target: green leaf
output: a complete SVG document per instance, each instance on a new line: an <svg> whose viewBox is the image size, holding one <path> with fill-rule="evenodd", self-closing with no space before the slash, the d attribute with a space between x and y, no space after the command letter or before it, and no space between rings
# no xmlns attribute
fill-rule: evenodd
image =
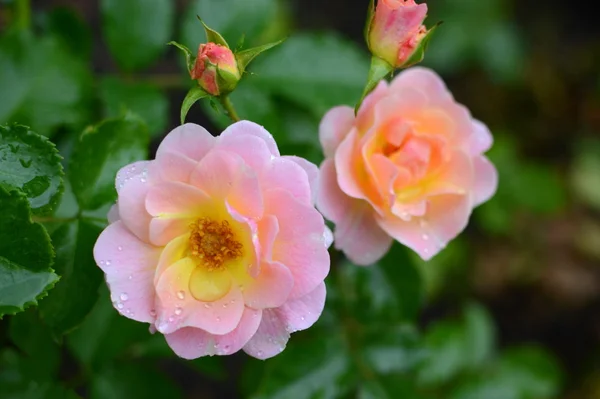
<svg viewBox="0 0 600 399"><path fill-rule="evenodd" d="M55 208L60 199L63 189L62 179L63 173L60 156L53 143L44 137L29 130L25 126L14 125L10 126L0 126L0 185L6 188L16 188L25 193L28 198L32 211L36 214L47 214Z"/></svg>
<svg viewBox="0 0 600 399"><path fill-rule="evenodd" d="M365 88L361 97L355 107L355 112L357 112L364 99L379 83L383 79L393 71L394 71L394 67L384 60L378 57L374 56L371 59L371 65L369 71Z"/></svg>
<svg viewBox="0 0 600 399"><path fill-rule="evenodd" d="M205 97L209 96L209 94L199 87L194 87L189 91L183 101L180 114L180 118L181 124L185 124L185 119L190 109L196 102Z"/></svg>
<svg viewBox="0 0 600 399"><path fill-rule="evenodd" d="M425 336L425 345L430 355L423 364L419 367L417 379L421 386L439 386L450 381L454 377L469 370L476 370L484 365L493 354L495 339L495 330L490 317L481 305L470 304L466 308L461 319L457 320L445 320L438 322L430 327Z"/></svg>
<svg viewBox="0 0 600 399"><path fill-rule="evenodd" d="M260 43L262 34L275 22L279 5L276 0L196 0L191 2L184 15L182 34L182 42L190 48L196 48L204 39L204 30L202 25L198 23L197 16L201 17L205 23L221 33L225 40L235 44L244 34L251 45Z"/></svg>
<svg viewBox="0 0 600 399"><path fill-rule="evenodd" d="M172 41L168 43L168 45L172 45L176 47L183 52L186 60L186 65L189 73L191 74L192 71L194 67L195 59L196 58L192 52L190 51L188 47L175 41Z"/></svg>
<svg viewBox="0 0 600 399"><path fill-rule="evenodd" d="M562 378L561 371L553 357L541 348L533 346L525 346L507 349L496 363L490 368L484 369L459 383L452 391L450 395L450 399L553 399L559 396Z"/></svg>
<svg viewBox="0 0 600 399"><path fill-rule="evenodd" d="M56 336L60 336L78 326L91 310L98 297L98 289L103 277L102 271L96 266L93 256L93 248L101 229L96 225L83 219L64 224L52 234L52 239L56 252L56 271L61 276L61 280L56 286L51 296L41 303L39 309L42 317L51 328Z"/></svg>
<svg viewBox="0 0 600 399"><path fill-rule="evenodd" d="M254 62L252 70L256 75L257 85L275 94L283 97L305 108L319 118L331 107L342 104L354 103L359 98L363 88L363 83L368 72L368 63L361 51L351 43L343 40L332 34L317 35L307 34L301 34L288 39L284 45L269 52Z"/></svg>
<svg viewBox="0 0 600 399"><path fill-rule="evenodd" d="M172 399L183 398L183 394L177 385L162 374L153 369L142 364L137 365L131 364L117 364L114 368L110 368L95 374L92 381L90 399L130 399L167 398Z"/></svg>
<svg viewBox="0 0 600 399"><path fill-rule="evenodd" d="M92 34L90 28L80 16L76 13L74 9L66 7L57 7L52 9L49 15L48 26L49 31L53 33L60 41L62 45L70 51L74 55L81 58L89 59L92 47Z"/></svg>
<svg viewBox="0 0 600 399"><path fill-rule="evenodd" d="M379 326L368 328L366 333L363 338L364 343L361 345L365 362L375 371L379 374L405 373L411 370L423 360L428 355L424 349L422 341L415 327L410 325L399 325L386 328L384 332Z"/></svg>
<svg viewBox="0 0 600 399"><path fill-rule="evenodd" d="M105 78L100 83L100 97L102 101L104 110L104 116L108 118L112 118L121 116L130 111L140 116L146 123L150 130L151 136L158 136L165 133L169 117L169 101L166 95L161 89L154 85L145 83L126 82L117 78Z"/></svg>
<svg viewBox="0 0 600 399"><path fill-rule="evenodd" d="M14 314L21 311L29 306L37 304L37 301L45 296L58 280L58 276L50 271L32 271L18 265L0 256L0 316L7 314Z"/></svg>
<svg viewBox="0 0 600 399"><path fill-rule="evenodd" d="M600 211L600 140L587 140L578 144L576 148L576 154L574 163L571 172L571 183L577 197L586 204Z"/></svg>
<svg viewBox="0 0 600 399"><path fill-rule="evenodd" d="M33 308L10 318L9 333L10 338L14 345L18 347L23 354L20 364L27 370L27 377L36 381L42 381L46 380L51 381L57 379L61 358L61 353L60 348L53 339L47 326L43 324L38 315Z"/></svg>
<svg viewBox="0 0 600 399"><path fill-rule="evenodd" d="M31 222L30 211L26 197L19 192L15 191L8 192L0 186L0 208L2 212L0 219L0 256L6 260L6 268L9 263L34 272L48 271L53 261L53 252L49 237L45 229L40 224Z"/></svg>
<svg viewBox="0 0 600 399"><path fill-rule="evenodd" d="M116 198L116 191L114 185L115 177L120 168L135 161L146 159L148 144L148 134L146 125L137 118L127 114L125 117L107 120L84 131L75 146L69 167L69 179L80 207L89 210L98 208L105 204L114 202Z"/></svg>
<svg viewBox="0 0 600 399"><path fill-rule="evenodd" d="M109 48L116 61L122 69L130 71L146 67L153 63L166 49L165 45L171 37L173 28L175 5L172 0L102 0L100 4L103 18L103 32Z"/></svg>
<svg viewBox="0 0 600 399"><path fill-rule="evenodd" d="M314 337L304 342L291 342L286 350L274 358L269 360L265 366L265 370L257 392L250 397L253 399L283 399L292 398L296 399L329 398L334 399L342 396L353 388L354 379L350 369L350 360L345 353L339 336L332 334L318 339ZM251 361L247 363L247 368L252 368L255 362Z"/></svg>
<svg viewBox="0 0 600 399"><path fill-rule="evenodd" d="M240 72L243 73L247 67L257 56L266 51L284 42L286 40L284 39L278 41L266 44L256 47L244 50L236 53L235 55L238 65Z"/></svg>
<svg viewBox="0 0 600 399"><path fill-rule="evenodd" d="M364 381L361 385L358 395L358 399L423 399L428 398L418 393L413 380L404 375L395 375L393 376L387 376L375 379Z"/></svg>
<svg viewBox="0 0 600 399"><path fill-rule="evenodd" d="M67 51L59 40L52 36L37 38L27 32L5 35L0 41L0 66L3 72L0 76L0 96L3 100L0 106L0 121L15 121L27 125L40 134L49 135L58 127L65 125L79 127L89 120L91 111L92 77L89 69L85 62Z"/></svg>
<svg viewBox="0 0 600 399"><path fill-rule="evenodd" d="M199 17L198 17L205 31L206 39L208 43L213 43L229 48L227 41L223 38L221 34L213 29L212 29Z"/></svg>

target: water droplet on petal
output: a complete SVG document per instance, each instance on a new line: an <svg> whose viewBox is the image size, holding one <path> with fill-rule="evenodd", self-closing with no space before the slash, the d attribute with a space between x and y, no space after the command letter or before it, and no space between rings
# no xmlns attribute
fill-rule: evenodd
<svg viewBox="0 0 600 399"><path fill-rule="evenodd" d="M178 291L177 293L177 297L181 300L183 300L185 297L185 292L183 291Z"/></svg>
<svg viewBox="0 0 600 399"><path fill-rule="evenodd" d="M306 320L305 319L304 315L303 317L302 315L300 319L302 320L300 321L302 321Z"/></svg>
<svg viewBox="0 0 600 399"><path fill-rule="evenodd" d="M119 246L117 247L118 251L122 251L123 249L123 247L121 246Z"/></svg>
<svg viewBox="0 0 600 399"><path fill-rule="evenodd" d="M230 347L230 345L225 345L224 348L225 351L229 351Z"/></svg>
<svg viewBox="0 0 600 399"><path fill-rule="evenodd" d="M221 306L223 306L223 308L227 308L228 305L229 304L225 303Z"/></svg>
<svg viewBox="0 0 600 399"><path fill-rule="evenodd" d="M257 353L257 354L259 357L263 355L263 353L260 349Z"/></svg>
<svg viewBox="0 0 600 399"><path fill-rule="evenodd" d="M204 308L208 308L207 309L211 307L210 303L205 303L204 306Z"/></svg>
<svg viewBox="0 0 600 399"><path fill-rule="evenodd" d="M153 317L154 317L158 314L157 313L155 309L151 309L150 311L150 315Z"/></svg>
<svg viewBox="0 0 600 399"><path fill-rule="evenodd" d="M425 233L423 234L422 235L422 239L426 241L429 240L429 235Z"/></svg>
<svg viewBox="0 0 600 399"><path fill-rule="evenodd" d="M120 296L121 301L127 301L128 299L128 294L126 293L122 293Z"/></svg>
<svg viewBox="0 0 600 399"><path fill-rule="evenodd" d="M175 310L175 315L181 315L182 311L182 308L181 307L177 307Z"/></svg>
<svg viewBox="0 0 600 399"><path fill-rule="evenodd" d="M117 308L119 309L123 309L124 305L120 302L117 302Z"/></svg>
<svg viewBox="0 0 600 399"><path fill-rule="evenodd" d="M221 318L220 317L216 317L216 321L219 322L221 321Z"/></svg>
<svg viewBox="0 0 600 399"><path fill-rule="evenodd" d="M172 316L171 315L168 319L169 322L173 322L174 321L174 317Z"/></svg>
<svg viewBox="0 0 600 399"><path fill-rule="evenodd" d="M111 265L111 261L110 260L106 260L105 262L106 266L110 266Z"/></svg>
<svg viewBox="0 0 600 399"><path fill-rule="evenodd" d="M132 280L133 279L133 275L129 275L128 278L128 280Z"/></svg>

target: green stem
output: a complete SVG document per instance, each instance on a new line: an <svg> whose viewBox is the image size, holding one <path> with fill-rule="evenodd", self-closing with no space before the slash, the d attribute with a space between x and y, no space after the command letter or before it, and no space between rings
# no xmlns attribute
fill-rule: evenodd
<svg viewBox="0 0 600 399"><path fill-rule="evenodd" d="M16 9L16 24L20 29L25 30L29 30L31 25L31 7L30 0L17 0L15 5Z"/></svg>
<svg viewBox="0 0 600 399"><path fill-rule="evenodd" d="M230 99L227 95L224 95L219 97L219 99L222 105L226 111L228 116L233 122L237 122L241 120L240 119L237 113L234 108L233 104Z"/></svg>

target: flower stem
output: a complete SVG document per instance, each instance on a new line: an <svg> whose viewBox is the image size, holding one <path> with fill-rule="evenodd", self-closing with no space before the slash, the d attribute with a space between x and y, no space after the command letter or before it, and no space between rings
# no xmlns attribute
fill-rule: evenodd
<svg viewBox="0 0 600 399"><path fill-rule="evenodd" d="M240 119L230 99L227 95L223 95L225 96L220 96L219 99L226 112L229 117L233 122L237 122L241 120Z"/></svg>
<svg viewBox="0 0 600 399"><path fill-rule="evenodd" d="M31 7L30 0L17 0L15 4L16 10L15 9L16 19L16 24L20 29L24 30L28 30L31 25Z"/></svg>

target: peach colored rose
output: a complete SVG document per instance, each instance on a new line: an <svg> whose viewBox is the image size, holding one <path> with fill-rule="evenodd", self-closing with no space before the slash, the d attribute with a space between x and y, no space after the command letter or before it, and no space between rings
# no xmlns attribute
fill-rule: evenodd
<svg viewBox="0 0 600 399"><path fill-rule="evenodd" d="M276 143L268 132L254 123L244 121L231 125L216 139L200 126L189 124L178 127L165 138L158 149L155 160L138 162L123 168L117 175L118 202L109 215L111 223L101 234L94 248L95 261L105 273L114 307L126 317L151 324L151 328L164 334L169 345L182 358L195 358L206 355L227 355L242 349L252 356L262 359L277 355L285 346L291 332L309 328L321 315L325 298L324 278L328 275L330 234L321 215L313 206L313 193L318 174L316 166L300 158L280 156Z"/></svg>
<svg viewBox="0 0 600 399"><path fill-rule="evenodd" d="M368 29L367 39L369 48L373 54L397 68L411 65L405 65L428 32L423 24L428 9L426 4L416 4L414 0L378 0L374 15Z"/></svg>
<svg viewBox="0 0 600 399"><path fill-rule="evenodd" d="M200 44L197 57L193 68L191 74L192 79L197 80L199 85L208 93L214 96L225 94L232 91L240 80L241 76L235 56L231 50L224 46L213 43Z"/></svg>
<svg viewBox="0 0 600 399"><path fill-rule="evenodd" d="M436 254L465 228L473 208L489 199L495 192L497 185L497 171L483 154L492 144L492 137L487 127L473 118L465 107L455 102L440 77L431 70L418 67L404 70L389 85L383 81L364 101L356 117L351 107L336 107L326 114L320 125L320 139L326 158L322 164L317 203L320 212L336 224L334 235L336 248L342 250L354 263L368 265L378 260L386 253L394 239L416 251L423 259L428 260Z"/></svg>

